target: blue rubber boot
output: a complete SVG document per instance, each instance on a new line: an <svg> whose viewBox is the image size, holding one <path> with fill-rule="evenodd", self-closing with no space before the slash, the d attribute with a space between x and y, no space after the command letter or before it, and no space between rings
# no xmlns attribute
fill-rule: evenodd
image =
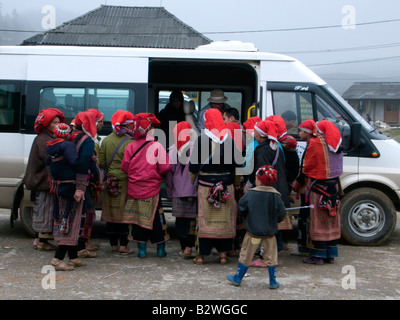
<svg viewBox="0 0 400 320"><path fill-rule="evenodd" d="M141 258L145 258L147 256L147 252L146 250L147 244L142 242L137 242L138 250L138 257Z"/></svg>
<svg viewBox="0 0 400 320"><path fill-rule="evenodd" d="M165 257L167 254L167 253L165 249L165 242L157 244L157 256L163 258L161 257Z"/></svg>
<svg viewBox="0 0 400 320"><path fill-rule="evenodd" d="M228 275L228 279L232 284L236 286L240 286L242 279L247 271L248 270L248 266L238 263L238 266L237 271L235 275Z"/></svg>
<svg viewBox="0 0 400 320"><path fill-rule="evenodd" d="M276 280L276 266L268 266L269 276L269 288L271 289L275 289L279 288L279 284Z"/></svg>

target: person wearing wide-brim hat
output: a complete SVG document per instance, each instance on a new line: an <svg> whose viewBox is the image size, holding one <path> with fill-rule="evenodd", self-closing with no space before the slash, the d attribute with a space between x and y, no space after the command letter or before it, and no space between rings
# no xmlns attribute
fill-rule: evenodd
<svg viewBox="0 0 400 320"><path fill-rule="evenodd" d="M222 115L224 111L224 110L230 107L226 102L228 99L225 95L222 89L216 89L211 91L210 96L207 100L209 102L199 113L197 122L198 120L197 126L199 130L205 129L205 122L204 115L206 111L212 108L216 108L220 110Z"/></svg>

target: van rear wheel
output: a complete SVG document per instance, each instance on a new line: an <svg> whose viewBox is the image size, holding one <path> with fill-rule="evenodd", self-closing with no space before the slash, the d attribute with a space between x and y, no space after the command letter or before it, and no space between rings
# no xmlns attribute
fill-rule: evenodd
<svg viewBox="0 0 400 320"><path fill-rule="evenodd" d="M390 198L385 194L377 189L369 188L360 188L349 192L342 201L341 212L341 221L342 237L351 244L356 245L380 245L388 240L396 225L396 221L397 217L395 208Z"/></svg>
<svg viewBox="0 0 400 320"><path fill-rule="evenodd" d="M32 205L25 205L24 201L22 201L20 205L19 212L21 223L24 228L29 234L33 236L35 235L35 230L34 232L32 221L33 223L33 209Z"/></svg>

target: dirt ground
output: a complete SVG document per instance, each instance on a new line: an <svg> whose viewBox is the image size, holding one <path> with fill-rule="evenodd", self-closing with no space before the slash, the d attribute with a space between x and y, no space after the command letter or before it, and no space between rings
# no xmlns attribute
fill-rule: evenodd
<svg viewBox="0 0 400 320"><path fill-rule="evenodd" d="M334 264L308 265L302 262L303 258L286 252L280 255L276 276L281 286L278 290L268 290L268 270L263 268L249 268L247 277L243 279L241 287L233 287L225 277L236 270L237 258L230 258L226 265L220 265L216 254L207 257L205 265L196 265L190 260L183 260L179 254L179 242L174 234L172 217L167 215L171 238L166 247L168 254L166 258L157 258L154 245L148 245L148 258L142 259L137 258L137 249L133 242L129 245L136 250L133 254L126 256L112 253L105 232L105 224L97 218L93 233L93 242L101 245L96 259L85 259L88 265L69 272L61 272L51 273L47 268L55 252L42 252L34 250L32 246L32 239L25 231L19 221L15 222L14 229L10 229L8 212L3 211L0 215L0 299L5 300L165 300L171 301L186 300L229 300L234 301L255 300L400 300L400 285L399 257L400 247L400 229L398 225L389 242L380 247L355 247L341 243L339 247L339 255ZM296 249L295 228L289 244L291 249Z"/></svg>

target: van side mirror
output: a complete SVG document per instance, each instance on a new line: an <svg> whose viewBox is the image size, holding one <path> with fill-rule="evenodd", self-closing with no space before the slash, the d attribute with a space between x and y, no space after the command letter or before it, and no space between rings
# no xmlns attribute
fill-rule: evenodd
<svg viewBox="0 0 400 320"><path fill-rule="evenodd" d="M341 148L342 146L343 150L347 150L354 149L358 147L360 143L361 133L361 124L358 122L353 123L349 126L348 124L344 125L339 122L334 123L339 130L342 138Z"/></svg>

